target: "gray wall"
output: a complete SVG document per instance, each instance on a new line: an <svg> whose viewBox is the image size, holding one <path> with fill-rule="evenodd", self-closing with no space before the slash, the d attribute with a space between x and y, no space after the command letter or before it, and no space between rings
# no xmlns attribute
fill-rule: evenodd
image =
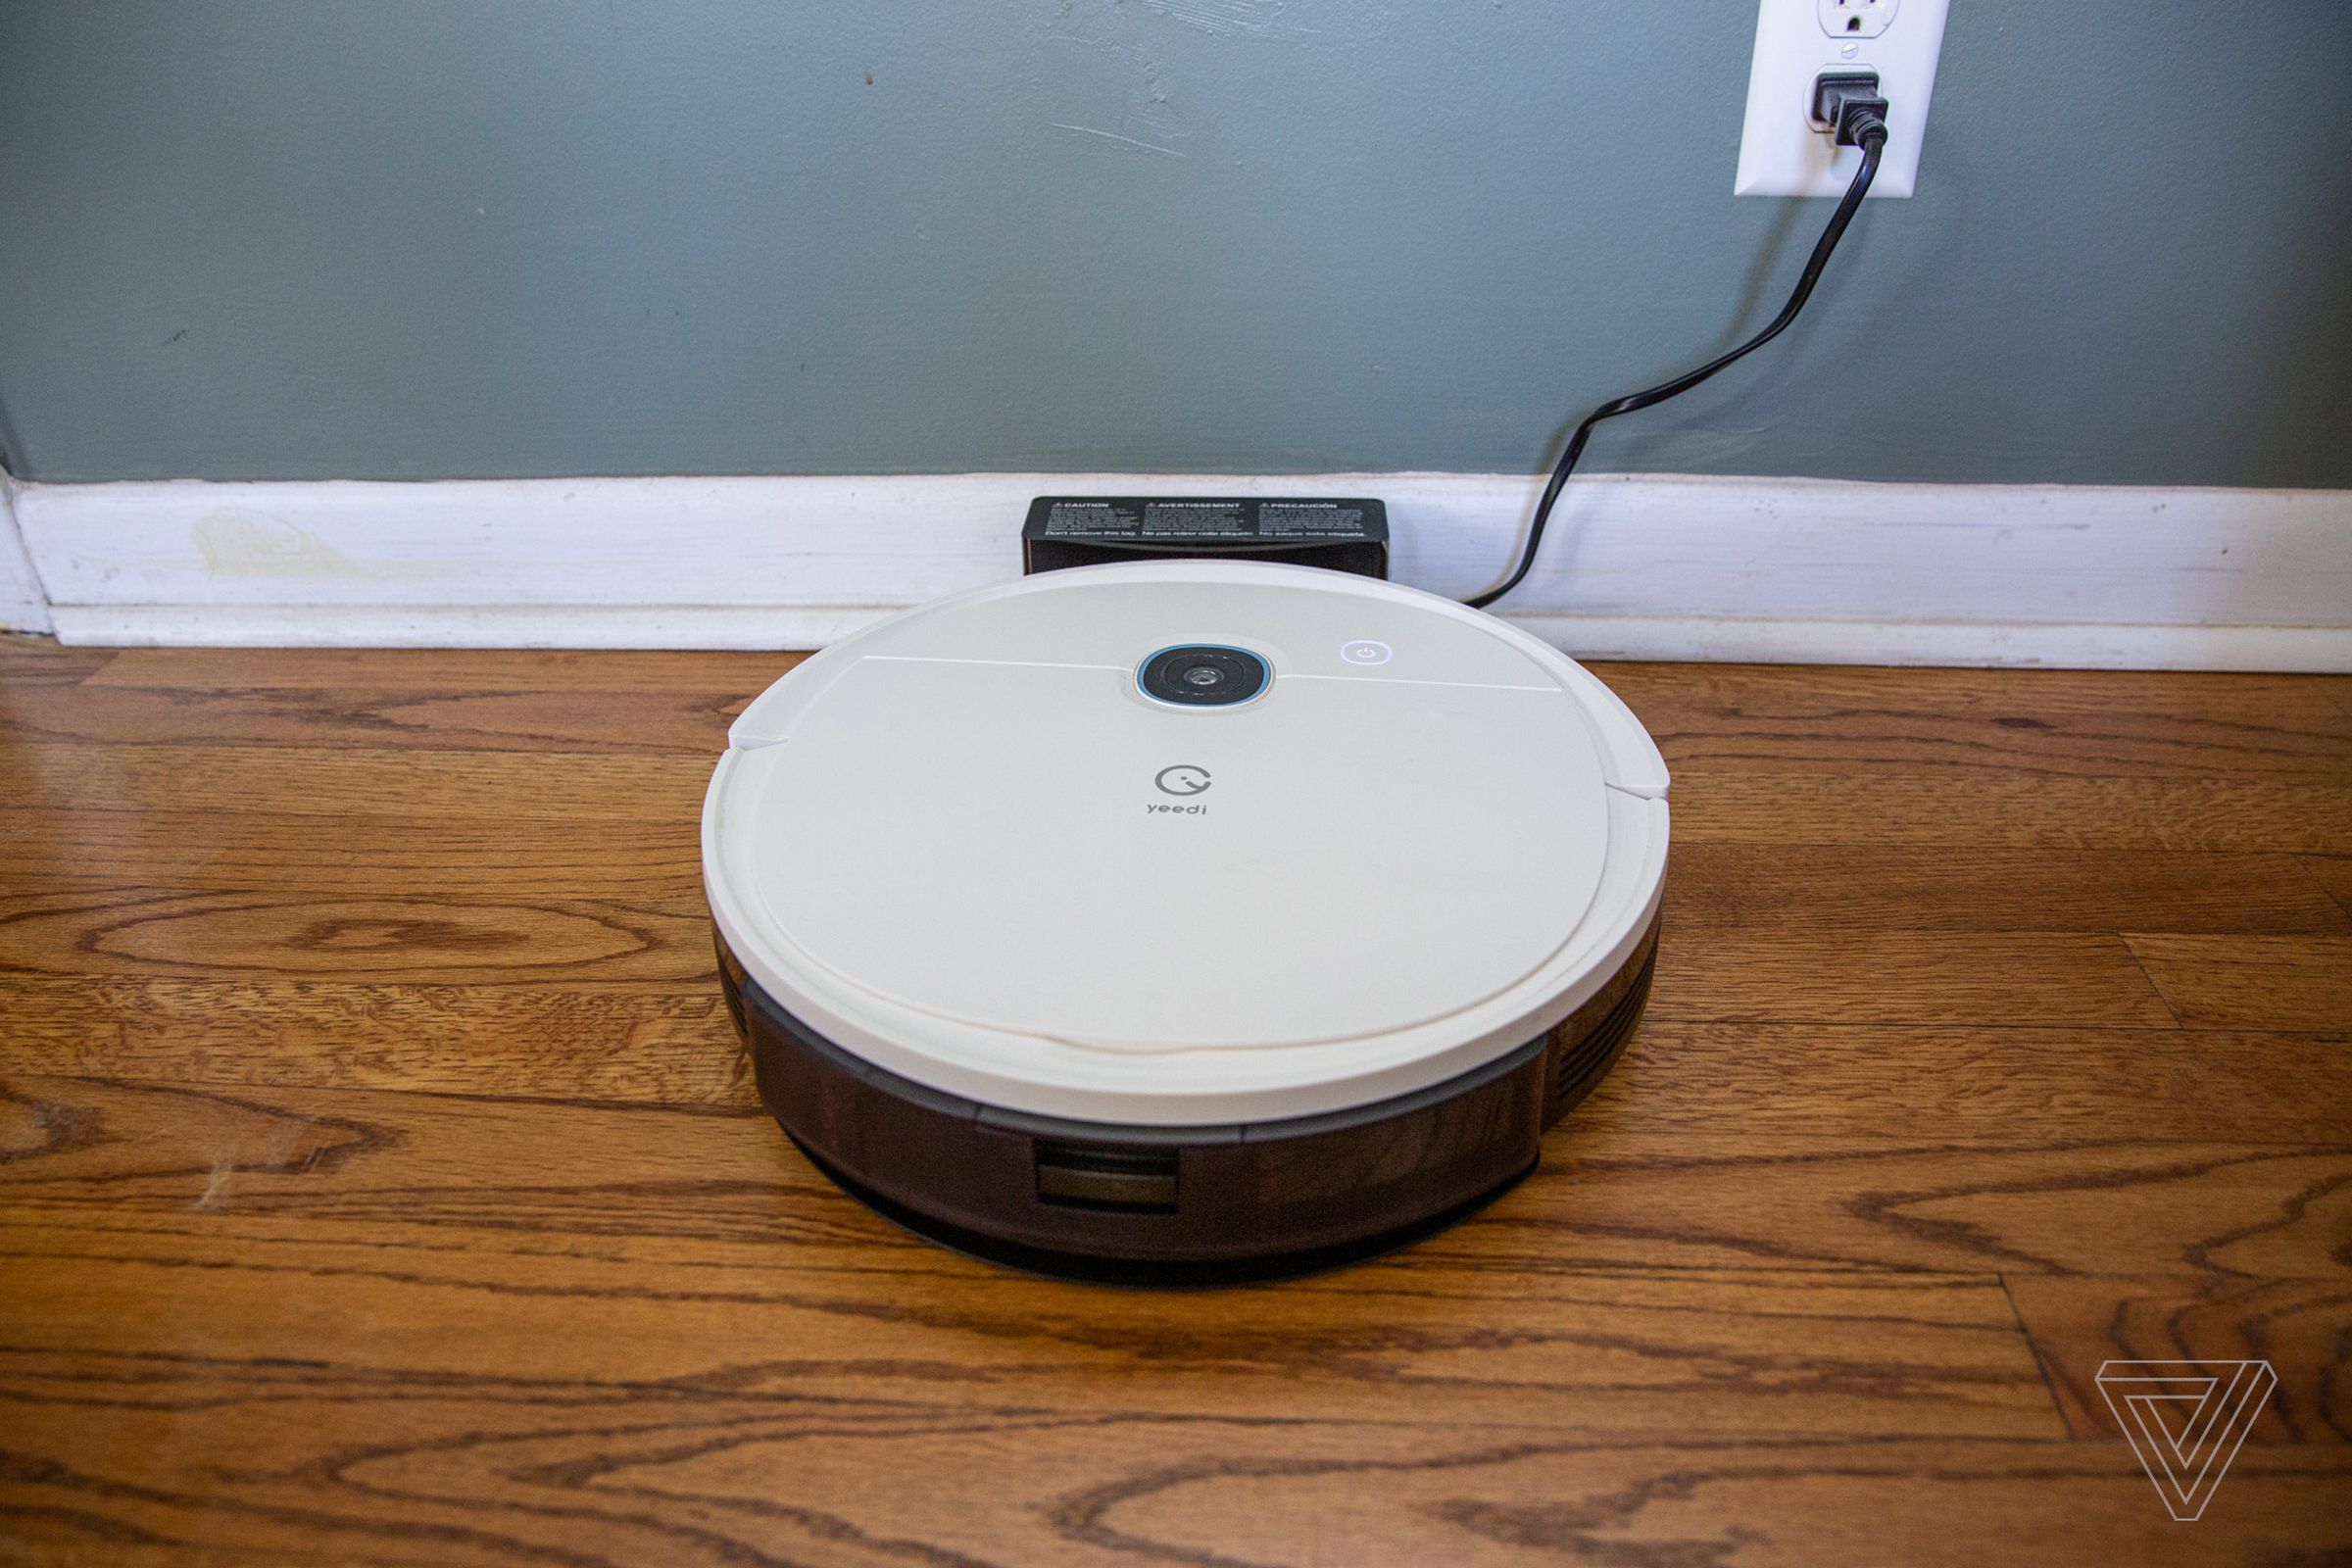
<svg viewBox="0 0 2352 1568"><path fill-rule="evenodd" d="M1724 346L1773 309L1828 205L1731 196L1754 0L906 0L865 6L263 0L65 6L15 0L0 19L0 444L29 478L462 476L730 471L1528 469L1544 463L1565 418ZM1872 205L1793 337L1683 403L1613 426L1589 460L1597 467L1917 479L2352 486L2352 3L2269 7L1956 0L1917 199Z"/></svg>

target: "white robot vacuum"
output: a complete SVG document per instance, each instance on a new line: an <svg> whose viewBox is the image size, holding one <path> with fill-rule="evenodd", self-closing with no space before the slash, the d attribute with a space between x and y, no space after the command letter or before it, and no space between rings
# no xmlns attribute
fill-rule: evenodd
<svg viewBox="0 0 2352 1568"><path fill-rule="evenodd" d="M847 1191L934 1241L1041 1273L1149 1283L1203 1283L1314 1270L1402 1244L1471 1212L1534 1167L1544 1132L1591 1090L1623 1050L1648 992L1668 843L1667 770L1642 725L1596 677L1502 621L1427 593L1330 570L1209 559L1052 571L900 613L804 662L738 717L707 794L701 845L723 983L768 1107L800 1148Z"/></svg>

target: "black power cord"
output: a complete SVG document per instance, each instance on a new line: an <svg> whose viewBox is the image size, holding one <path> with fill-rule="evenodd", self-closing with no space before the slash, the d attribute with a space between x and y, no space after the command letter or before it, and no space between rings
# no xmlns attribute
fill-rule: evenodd
<svg viewBox="0 0 2352 1568"><path fill-rule="evenodd" d="M1510 592L1525 578L1537 556L1548 517L1595 426L1603 419L1648 408L1695 387L1779 335L1792 322L1807 301L1838 243L1859 208L1879 169L1886 134L1886 101L1876 95L1876 76L1870 75L1867 82L1825 76L1816 86L1816 108L1835 128L1838 144L1860 146L1863 161L1811 254L1791 295L1773 321L1747 341L1702 367L1658 386L1605 403L1591 413L1573 433L1537 506L1516 567L1500 585L1462 602L1482 610Z"/></svg>

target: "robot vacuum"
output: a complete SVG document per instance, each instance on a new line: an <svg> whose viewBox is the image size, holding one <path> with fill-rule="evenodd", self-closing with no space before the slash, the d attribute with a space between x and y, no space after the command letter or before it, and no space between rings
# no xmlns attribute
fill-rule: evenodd
<svg viewBox="0 0 2352 1568"><path fill-rule="evenodd" d="M954 1248L1047 1274L1143 1283L1208 1283L1308 1271L1393 1248L1468 1214L1534 1167L1544 1132L1592 1089L1626 1046L1649 988L1668 842L1667 771L1631 710L1579 664L1499 620L1434 595L1332 570L1215 560L1113 564L1048 572L899 613L807 660L748 706L708 789L701 842L723 984L766 1105L801 1149L842 1187L905 1226Z"/></svg>

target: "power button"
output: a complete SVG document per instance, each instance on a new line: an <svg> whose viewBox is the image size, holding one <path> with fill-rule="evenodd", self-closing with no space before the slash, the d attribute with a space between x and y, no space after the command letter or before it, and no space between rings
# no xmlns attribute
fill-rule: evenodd
<svg viewBox="0 0 2352 1568"><path fill-rule="evenodd" d="M1353 665L1376 665L1388 662L1393 658L1393 650L1386 643L1370 640L1356 640L1344 644L1340 652L1343 661Z"/></svg>

